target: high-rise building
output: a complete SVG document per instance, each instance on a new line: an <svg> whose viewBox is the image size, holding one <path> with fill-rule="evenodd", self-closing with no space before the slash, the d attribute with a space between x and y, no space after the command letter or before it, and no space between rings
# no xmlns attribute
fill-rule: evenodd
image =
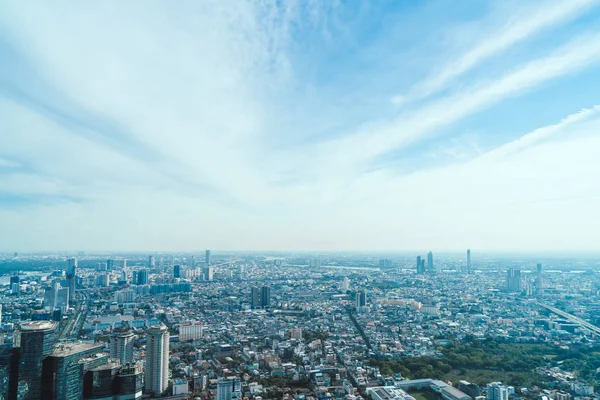
<svg viewBox="0 0 600 400"><path fill-rule="evenodd" d="M20 293L20 279L18 275L14 275L10 277L10 285L11 293L17 295Z"/></svg>
<svg viewBox="0 0 600 400"><path fill-rule="evenodd" d="M541 263L538 263L536 267L536 270L537 274L542 274L543 272L543 268Z"/></svg>
<svg viewBox="0 0 600 400"><path fill-rule="evenodd" d="M361 290L356 293L356 307L358 308L365 307L367 304L367 295L365 290Z"/></svg>
<svg viewBox="0 0 600 400"><path fill-rule="evenodd" d="M211 261L211 250L207 249L205 252L205 263L208 265L210 265Z"/></svg>
<svg viewBox="0 0 600 400"><path fill-rule="evenodd" d="M57 280L52 283L51 288L46 289L43 304L45 309L49 310L53 310L57 308L65 310L68 306L69 294L69 288L62 288Z"/></svg>
<svg viewBox="0 0 600 400"><path fill-rule="evenodd" d="M114 260L112 259L107 259L106 263L107 271L112 271L114 267Z"/></svg>
<svg viewBox="0 0 600 400"><path fill-rule="evenodd" d="M161 324L149 328L147 334L146 356L145 377L145 391L150 394L157 396L163 394L167 388L168 384L169 368L169 333L167 327Z"/></svg>
<svg viewBox="0 0 600 400"><path fill-rule="evenodd" d="M142 269L137 272L137 285L144 285L148 284L148 271L144 269Z"/></svg>
<svg viewBox="0 0 600 400"><path fill-rule="evenodd" d="M433 255L431 251L430 251L427 256L427 269L429 273L434 273L437 271L434 269L433 256Z"/></svg>
<svg viewBox="0 0 600 400"><path fill-rule="evenodd" d="M302 339L302 329L300 328L291 328L290 335L291 339L295 339L298 340Z"/></svg>
<svg viewBox="0 0 600 400"><path fill-rule="evenodd" d="M417 256L416 265L416 270L417 274L423 274L427 271L425 271L424 259L421 258L421 256Z"/></svg>
<svg viewBox="0 0 600 400"><path fill-rule="evenodd" d="M255 309L259 308L261 303L261 293L259 288L257 287L253 287L251 288L250 299L251 306L254 310Z"/></svg>
<svg viewBox="0 0 600 400"><path fill-rule="evenodd" d="M345 279L343 280L341 290L347 292L350 288L350 281L348 277L347 276L343 278Z"/></svg>
<svg viewBox="0 0 600 400"><path fill-rule="evenodd" d="M188 263L190 267L194 267L196 263L196 259L194 255L190 256L188 260L189 260Z"/></svg>
<svg viewBox="0 0 600 400"><path fill-rule="evenodd" d="M156 265L155 261L155 257L152 255L150 255L149 258L149 260L148 264L149 268L154 268Z"/></svg>
<svg viewBox="0 0 600 400"><path fill-rule="evenodd" d="M143 385L142 380L142 370L141 365L132 364L122 365L117 362L110 362L103 365L91 369L85 373L84 382L84 390L83 395L84 399L98 399L133 400L141 398Z"/></svg>
<svg viewBox="0 0 600 400"><path fill-rule="evenodd" d="M270 297L270 287L264 285L261 289L261 307L265 308L266 307L270 307L271 302Z"/></svg>
<svg viewBox="0 0 600 400"><path fill-rule="evenodd" d="M77 259L73 258L69 258L71 259L67 259L66 278L67 282L67 286L69 290L69 304L73 304L74 300L76 285L77 260Z"/></svg>
<svg viewBox="0 0 600 400"><path fill-rule="evenodd" d="M487 385L487 400L508 400L509 396L509 388L504 385L500 382L494 382Z"/></svg>
<svg viewBox="0 0 600 400"><path fill-rule="evenodd" d="M512 268L507 270L506 283L506 290L509 292L521 292L522 290L521 273L520 269Z"/></svg>
<svg viewBox="0 0 600 400"><path fill-rule="evenodd" d="M181 278L181 265L175 265L173 268L173 277L176 278Z"/></svg>
<svg viewBox="0 0 600 400"><path fill-rule="evenodd" d="M134 334L129 328L118 328L113 331L110 340L110 355L111 359L120 361L118 362L123 365L129 363L133 363L134 351Z"/></svg>
<svg viewBox="0 0 600 400"><path fill-rule="evenodd" d="M57 333L58 323L49 321L23 322L15 334L14 345L18 348L19 364L17 374L18 378L17 399L40 399L42 394L42 367L43 359L51 354L57 341Z"/></svg>
<svg viewBox="0 0 600 400"><path fill-rule="evenodd" d="M43 360L42 375L43 384L41 400L78 400L82 398L83 392L83 385L85 364L84 359L91 358L92 363L87 363L96 367L97 361L104 363L108 361L108 357L98 357L98 353L101 353L102 344L85 343L65 343L57 346L52 353Z"/></svg>
<svg viewBox="0 0 600 400"><path fill-rule="evenodd" d="M213 281L214 277L214 269L212 266L208 266L204 268L203 269L204 280L209 281Z"/></svg>
<svg viewBox="0 0 600 400"><path fill-rule="evenodd" d="M382 268L391 268L392 266L392 260L390 259L380 259L379 262L379 267Z"/></svg>
<svg viewBox="0 0 600 400"><path fill-rule="evenodd" d="M18 358L17 349L14 349L8 346L4 346L3 343L0 343L0 400L16 398L16 393L17 379L15 379L18 368Z"/></svg>
<svg viewBox="0 0 600 400"><path fill-rule="evenodd" d="M471 274L472 270L471 261L471 251L469 248L467 251L467 273L470 274Z"/></svg>
<svg viewBox="0 0 600 400"><path fill-rule="evenodd" d="M235 377L229 377L225 378L219 378L217 385L217 400L242 400L241 387L241 383L239 378Z"/></svg>

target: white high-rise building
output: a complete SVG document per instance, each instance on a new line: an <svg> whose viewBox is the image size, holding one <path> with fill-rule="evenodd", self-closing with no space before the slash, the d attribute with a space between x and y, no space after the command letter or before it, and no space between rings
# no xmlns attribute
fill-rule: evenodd
<svg viewBox="0 0 600 400"><path fill-rule="evenodd" d="M487 385L487 400L508 400L509 396L509 388L504 385L500 382L492 382Z"/></svg>
<svg viewBox="0 0 600 400"><path fill-rule="evenodd" d="M169 366L169 333L167 327L161 324L149 328L147 334L146 356L145 375L145 391L156 396L164 393L168 386Z"/></svg>
<svg viewBox="0 0 600 400"><path fill-rule="evenodd" d="M129 363L133 363L134 349L134 334L128 329L115 329L110 340L110 355L112 359L118 360L123 365Z"/></svg>
<svg viewBox="0 0 600 400"><path fill-rule="evenodd" d="M342 285L342 290L344 291L348 291L350 288L350 281L348 277L344 277L344 279Z"/></svg>
<svg viewBox="0 0 600 400"><path fill-rule="evenodd" d="M229 377L225 378L219 378L217 385L217 400L242 400L241 383L239 378L235 377Z"/></svg>

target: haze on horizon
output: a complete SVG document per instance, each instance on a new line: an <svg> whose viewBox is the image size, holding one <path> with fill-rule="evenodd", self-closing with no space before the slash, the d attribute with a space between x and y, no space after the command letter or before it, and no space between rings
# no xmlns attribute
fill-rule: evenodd
<svg viewBox="0 0 600 400"><path fill-rule="evenodd" d="M565 251L600 251L596 223L600 218L600 0L364 2L216 0L203 2L82 2L4 1L0 15L0 251L97 250L125 251L221 249L406 250Z"/></svg>

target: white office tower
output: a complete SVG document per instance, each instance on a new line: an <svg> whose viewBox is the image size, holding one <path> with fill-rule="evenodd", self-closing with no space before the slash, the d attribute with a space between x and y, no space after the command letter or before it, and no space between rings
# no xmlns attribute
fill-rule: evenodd
<svg viewBox="0 0 600 400"><path fill-rule="evenodd" d="M228 377L226 378L219 378L217 386L217 400L242 400L241 383L238 377Z"/></svg>
<svg viewBox="0 0 600 400"><path fill-rule="evenodd" d="M350 281L348 277L344 277L344 279L342 285L342 290L344 291L348 291L350 288Z"/></svg>
<svg viewBox="0 0 600 400"><path fill-rule="evenodd" d="M494 382L487 385L487 400L508 400L509 396L509 388L504 385L500 382Z"/></svg>
<svg viewBox="0 0 600 400"><path fill-rule="evenodd" d="M147 334L146 356L145 375L145 392L157 396L163 394L166 390L168 386L169 366L169 333L167 327L161 324L149 328Z"/></svg>
<svg viewBox="0 0 600 400"><path fill-rule="evenodd" d="M133 363L134 353L134 335L130 329L119 328L114 330L110 340L110 357L115 360L119 361L122 366L128 363Z"/></svg>

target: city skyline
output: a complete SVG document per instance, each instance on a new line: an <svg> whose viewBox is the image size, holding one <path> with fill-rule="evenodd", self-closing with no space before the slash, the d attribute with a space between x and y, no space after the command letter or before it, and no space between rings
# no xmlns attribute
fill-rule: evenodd
<svg viewBox="0 0 600 400"><path fill-rule="evenodd" d="M490 251L600 251L590 220L599 219L600 136L595 133L600 125L600 69L599 2L592 0L525 2L348 2L185 2L174 8L164 3L50 4L43 2L5 2L0 19L0 59L0 247L0 251L100 250L123 251L183 251L203 247L215 249L336 250L460 250L468 248Z"/></svg>

